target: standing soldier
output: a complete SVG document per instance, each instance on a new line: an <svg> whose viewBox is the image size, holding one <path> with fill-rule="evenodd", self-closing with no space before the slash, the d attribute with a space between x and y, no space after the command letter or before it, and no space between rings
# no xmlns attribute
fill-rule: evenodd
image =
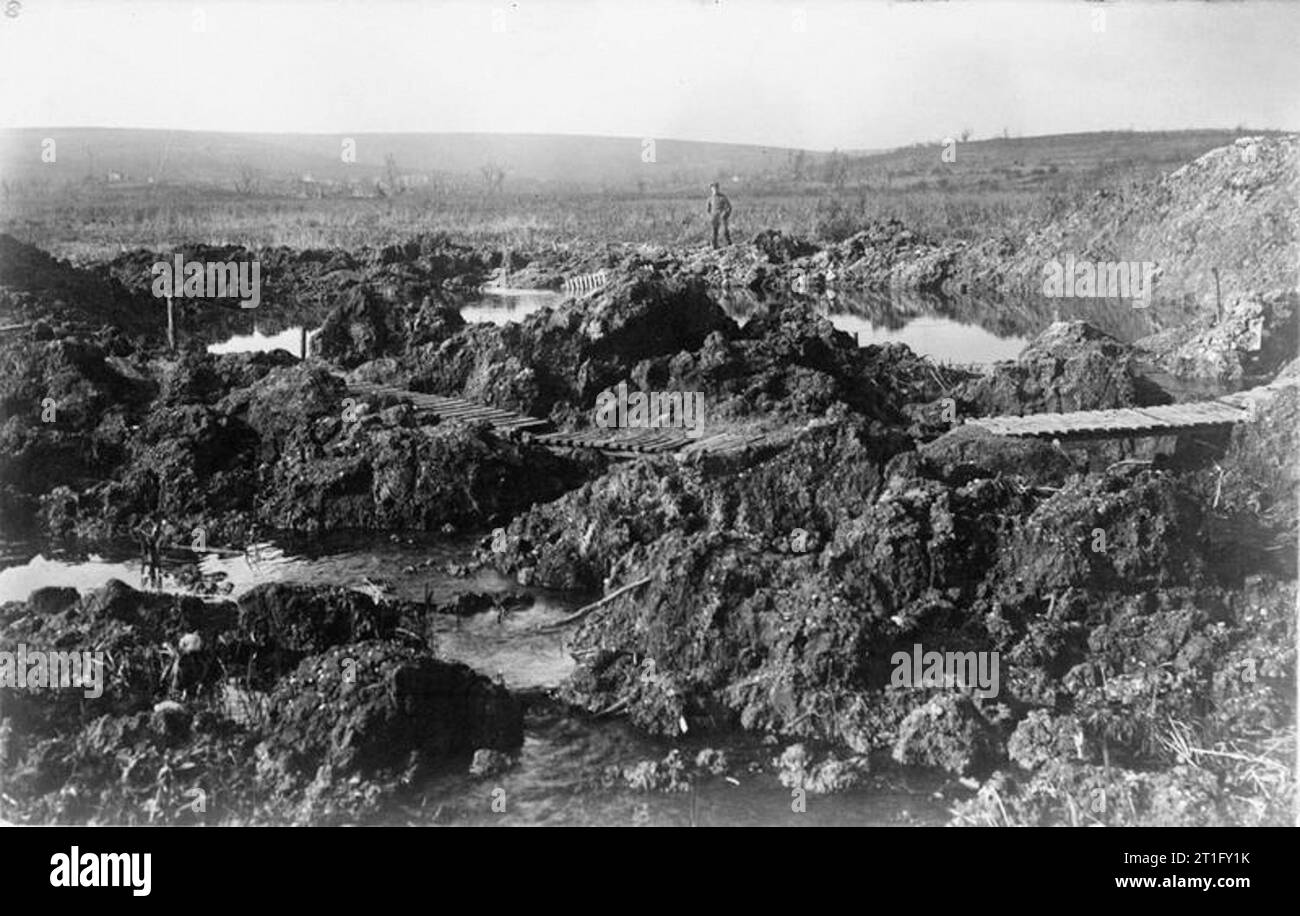
<svg viewBox="0 0 1300 916"><path fill-rule="evenodd" d="M161 522L155 513L151 518L141 522L133 529L141 548L142 575L149 586L160 584L162 565L161 559L162 549L167 532L167 523Z"/></svg>
<svg viewBox="0 0 1300 916"><path fill-rule="evenodd" d="M710 195L707 206L707 212L711 218L712 228L712 249L718 249L718 232L720 225L723 230L726 244L730 246L731 240L728 223L731 212L731 205L727 197L719 191L719 184L715 182L710 185Z"/></svg>

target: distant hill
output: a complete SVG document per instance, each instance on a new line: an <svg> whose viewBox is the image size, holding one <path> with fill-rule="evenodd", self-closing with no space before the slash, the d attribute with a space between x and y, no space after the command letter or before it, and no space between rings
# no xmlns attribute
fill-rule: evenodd
<svg viewBox="0 0 1300 916"><path fill-rule="evenodd" d="M1284 132L1243 129L1205 129L1174 131L1111 131L957 141L950 145L948 158L944 158L945 142L936 142L912 145L885 152L852 157L853 161L873 170L886 170L898 175L927 173L957 175L979 171L1048 170L1053 172L1080 173L1102 170L1142 171L1144 167L1161 170L1175 169L1210 150L1230 144L1242 135L1281 136Z"/></svg>
<svg viewBox="0 0 1300 916"><path fill-rule="evenodd" d="M740 175L748 178L779 175L795 151L784 148L659 139L650 148L642 139L570 135L361 133L348 135L261 134L98 128L23 128L0 130L0 175L23 179L44 175L57 183L94 176L103 181L111 172L127 181L232 183L247 169L273 181L311 175L314 180L371 182L384 175L390 155L398 173L413 182L433 180L482 182L484 166L501 168L509 186L544 185L585 187L684 184ZM43 140L55 140L56 163L47 166L40 160ZM344 161L346 140L354 141L355 161Z"/></svg>
<svg viewBox="0 0 1300 916"><path fill-rule="evenodd" d="M0 178L20 184L35 181L58 187L91 179L100 183L238 186L241 181L257 181L262 189L284 191L287 184L314 182L373 189L375 182L397 180L409 187L483 189L491 171L501 170L503 187L515 192L581 190L642 190L699 192L707 181L733 179L779 194L821 184L899 189L960 186L974 189L1055 186L1074 177L1092 180L1098 173L1121 171L1136 175L1169 171L1246 133L1247 129L1156 132L1115 131L1018 138L996 138L958 142L945 159L945 144L933 142L886 151L801 151L788 148L659 139L651 147L640 138L535 134L444 133L268 134L101 128L13 128L0 130ZM44 141L54 140L55 162L41 161Z"/></svg>

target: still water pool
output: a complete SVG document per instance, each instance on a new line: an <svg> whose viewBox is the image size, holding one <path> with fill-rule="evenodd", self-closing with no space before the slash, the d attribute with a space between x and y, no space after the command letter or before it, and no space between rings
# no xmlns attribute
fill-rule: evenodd
<svg viewBox="0 0 1300 916"><path fill-rule="evenodd" d="M836 328L854 336L860 346L900 343L940 362L982 364L1014 359L1031 340L1055 320L1087 320L1120 339L1130 341L1186 319L1170 305L1137 310L1131 301L1096 299L1050 300L1038 297L1003 300L943 296L905 292L834 292L813 296L757 296L746 291L728 290L715 295L726 313L743 325L755 315L783 301L799 299L827 317ZM503 325L521 321L544 308L560 305L565 295L552 290L485 290L460 302L460 313L467 322ZM208 351L215 354L283 350L295 356L302 356L302 324L271 332L262 332L251 315L248 328L209 344ZM308 328L308 338L318 332L319 327Z"/></svg>

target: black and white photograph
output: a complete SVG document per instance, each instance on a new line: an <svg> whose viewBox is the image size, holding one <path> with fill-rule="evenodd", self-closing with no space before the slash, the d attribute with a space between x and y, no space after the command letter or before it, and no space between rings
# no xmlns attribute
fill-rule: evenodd
<svg viewBox="0 0 1300 916"><path fill-rule="evenodd" d="M1297 529L1300 521L1300 3L1184 0L372 0L0 0L0 812L1 836L72 836L29 883L144 896L172 870L129 844L206 841L235 851L250 827L892 827L886 845L946 827L1296 827ZM1186 840L1178 829L1087 865L1097 886L1212 889L1221 907L1252 879L1246 847ZM1033 847L1088 832L998 832Z"/></svg>

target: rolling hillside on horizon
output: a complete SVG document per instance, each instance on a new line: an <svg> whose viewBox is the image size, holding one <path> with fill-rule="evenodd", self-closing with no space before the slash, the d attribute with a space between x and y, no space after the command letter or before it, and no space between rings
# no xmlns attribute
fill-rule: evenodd
<svg viewBox="0 0 1300 916"><path fill-rule="evenodd" d="M652 148L640 138L534 134L440 133L359 133L351 135L269 134L105 128L0 128L0 174L20 180L37 176L50 167L41 160L42 142L55 140L57 181L80 180L92 175L100 181L111 172L131 181L227 183L248 168L273 181L310 175L316 180L372 181L386 172L390 155L398 175L461 178L481 182L484 167L500 168L510 183L589 186L700 181L739 175L779 175L795 151L782 148L664 139L655 139Z"/></svg>
<svg viewBox="0 0 1300 916"><path fill-rule="evenodd" d="M807 184L903 186L922 181L1033 180L1058 175L1094 173L1119 166L1151 172L1171 170L1245 133L1279 134L1245 128L1150 132L1121 131L978 139L959 142L945 159L943 142L930 141L890 150L815 151L683 140L643 140L639 138L541 134L444 133L268 134L114 128L0 128L0 176L11 188L71 186L84 183L200 185L278 193L306 183L372 189L379 182L411 188L481 190L495 186L518 192L570 192L646 190L695 193L711 180L736 181L776 188Z"/></svg>

